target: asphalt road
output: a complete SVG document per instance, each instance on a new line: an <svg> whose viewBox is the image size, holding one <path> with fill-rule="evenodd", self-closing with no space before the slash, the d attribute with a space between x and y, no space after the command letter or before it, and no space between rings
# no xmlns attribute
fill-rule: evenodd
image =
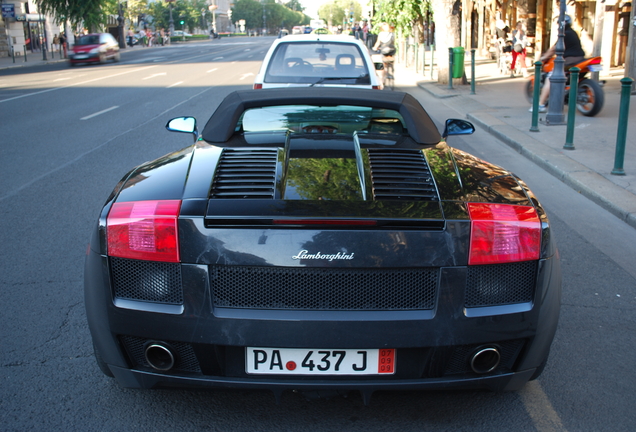
<svg viewBox="0 0 636 432"><path fill-rule="evenodd" d="M90 231L100 208L117 181L133 166L190 144L190 136L165 132L164 126L171 117L195 115L201 127L225 95L234 90L249 88L272 38L215 41L151 49L126 50L119 64L71 68L63 64L0 71L0 246L0 430L94 430L343 431L495 431L631 431L636 420L636 368L636 231L603 210L482 131L468 137L452 137L450 144L510 169L525 180L548 211L560 249L564 275L562 316L545 374L518 392L501 394L486 392L407 392L377 393L366 407L358 395L308 401L300 394L286 393L278 406L269 392L235 391L147 391L122 389L100 373L94 361L83 303L83 259ZM464 117L460 108L448 106L414 86L404 87L423 102L439 125L448 117Z"/></svg>

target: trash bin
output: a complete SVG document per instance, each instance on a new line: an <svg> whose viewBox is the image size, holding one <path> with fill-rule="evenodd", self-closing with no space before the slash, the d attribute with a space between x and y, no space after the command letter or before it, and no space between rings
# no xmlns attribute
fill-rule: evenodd
<svg viewBox="0 0 636 432"><path fill-rule="evenodd" d="M462 78L464 74L464 47L452 47L453 53L453 63L452 78Z"/></svg>

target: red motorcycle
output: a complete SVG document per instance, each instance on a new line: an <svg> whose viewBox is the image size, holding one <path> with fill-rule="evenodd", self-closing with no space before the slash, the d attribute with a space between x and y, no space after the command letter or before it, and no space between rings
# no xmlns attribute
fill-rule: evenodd
<svg viewBox="0 0 636 432"><path fill-rule="evenodd" d="M602 86L598 82L586 77L588 72L596 72L601 70L601 57L592 57L569 67L578 67L580 70L578 80L577 105L577 110L586 116L594 116L600 112L604 103L604 94ZM542 87L549 72L553 71L554 65L554 57L545 62L542 67L540 81ZM531 75L525 87L525 93L528 100L532 103L534 92L534 76ZM570 90L570 73L566 69L565 105L568 105Z"/></svg>

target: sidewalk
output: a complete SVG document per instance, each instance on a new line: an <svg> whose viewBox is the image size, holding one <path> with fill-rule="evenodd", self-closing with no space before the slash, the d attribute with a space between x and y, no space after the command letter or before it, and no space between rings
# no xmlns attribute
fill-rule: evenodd
<svg viewBox="0 0 636 432"><path fill-rule="evenodd" d="M604 87L605 101L602 111L596 117L586 117L577 112L573 139L575 150L563 150L566 134L566 125L550 126L540 123L546 114L539 114L539 132L530 132L531 120L530 106L524 95L525 77L511 78L500 74L494 61L477 59L475 70L475 95L471 95L471 84L450 88L446 85L440 85L430 77L430 68L426 68L425 75L421 75L421 64L416 74L413 67L407 68L402 64L396 65L397 85L417 85L465 116L478 127L482 128L546 170L554 176L632 226L636 229L636 140L634 136L636 124L636 95L631 97L626 146L623 168L627 175L619 176L610 174L614 166L620 96L620 80L623 76L623 69L611 70L608 77L600 77L607 81ZM470 77L470 63L466 62L466 73Z"/></svg>
<svg viewBox="0 0 636 432"><path fill-rule="evenodd" d="M18 68L34 66L52 63L63 62L69 61L66 59L62 59L59 52L46 51L47 60L43 60L43 52L32 52L27 50L26 55L26 62L24 51L15 51L15 60L11 57L0 57L0 70L10 68Z"/></svg>

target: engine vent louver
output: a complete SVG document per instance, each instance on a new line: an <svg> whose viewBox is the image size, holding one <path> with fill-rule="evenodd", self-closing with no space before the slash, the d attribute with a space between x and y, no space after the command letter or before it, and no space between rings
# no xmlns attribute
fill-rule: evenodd
<svg viewBox="0 0 636 432"><path fill-rule="evenodd" d="M213 183L210 198L237 199L261 199L274 198L276 181L277 149L225 149L220 159Z"/></svg>
<svg viewBox="0 0 636 432"><path fill-rule="evenodd" d="M425 158L420 150L398 150L368 149L371 172L372 187L375 200L400 200L433 201L440 200L429 168Z"/></svg>

